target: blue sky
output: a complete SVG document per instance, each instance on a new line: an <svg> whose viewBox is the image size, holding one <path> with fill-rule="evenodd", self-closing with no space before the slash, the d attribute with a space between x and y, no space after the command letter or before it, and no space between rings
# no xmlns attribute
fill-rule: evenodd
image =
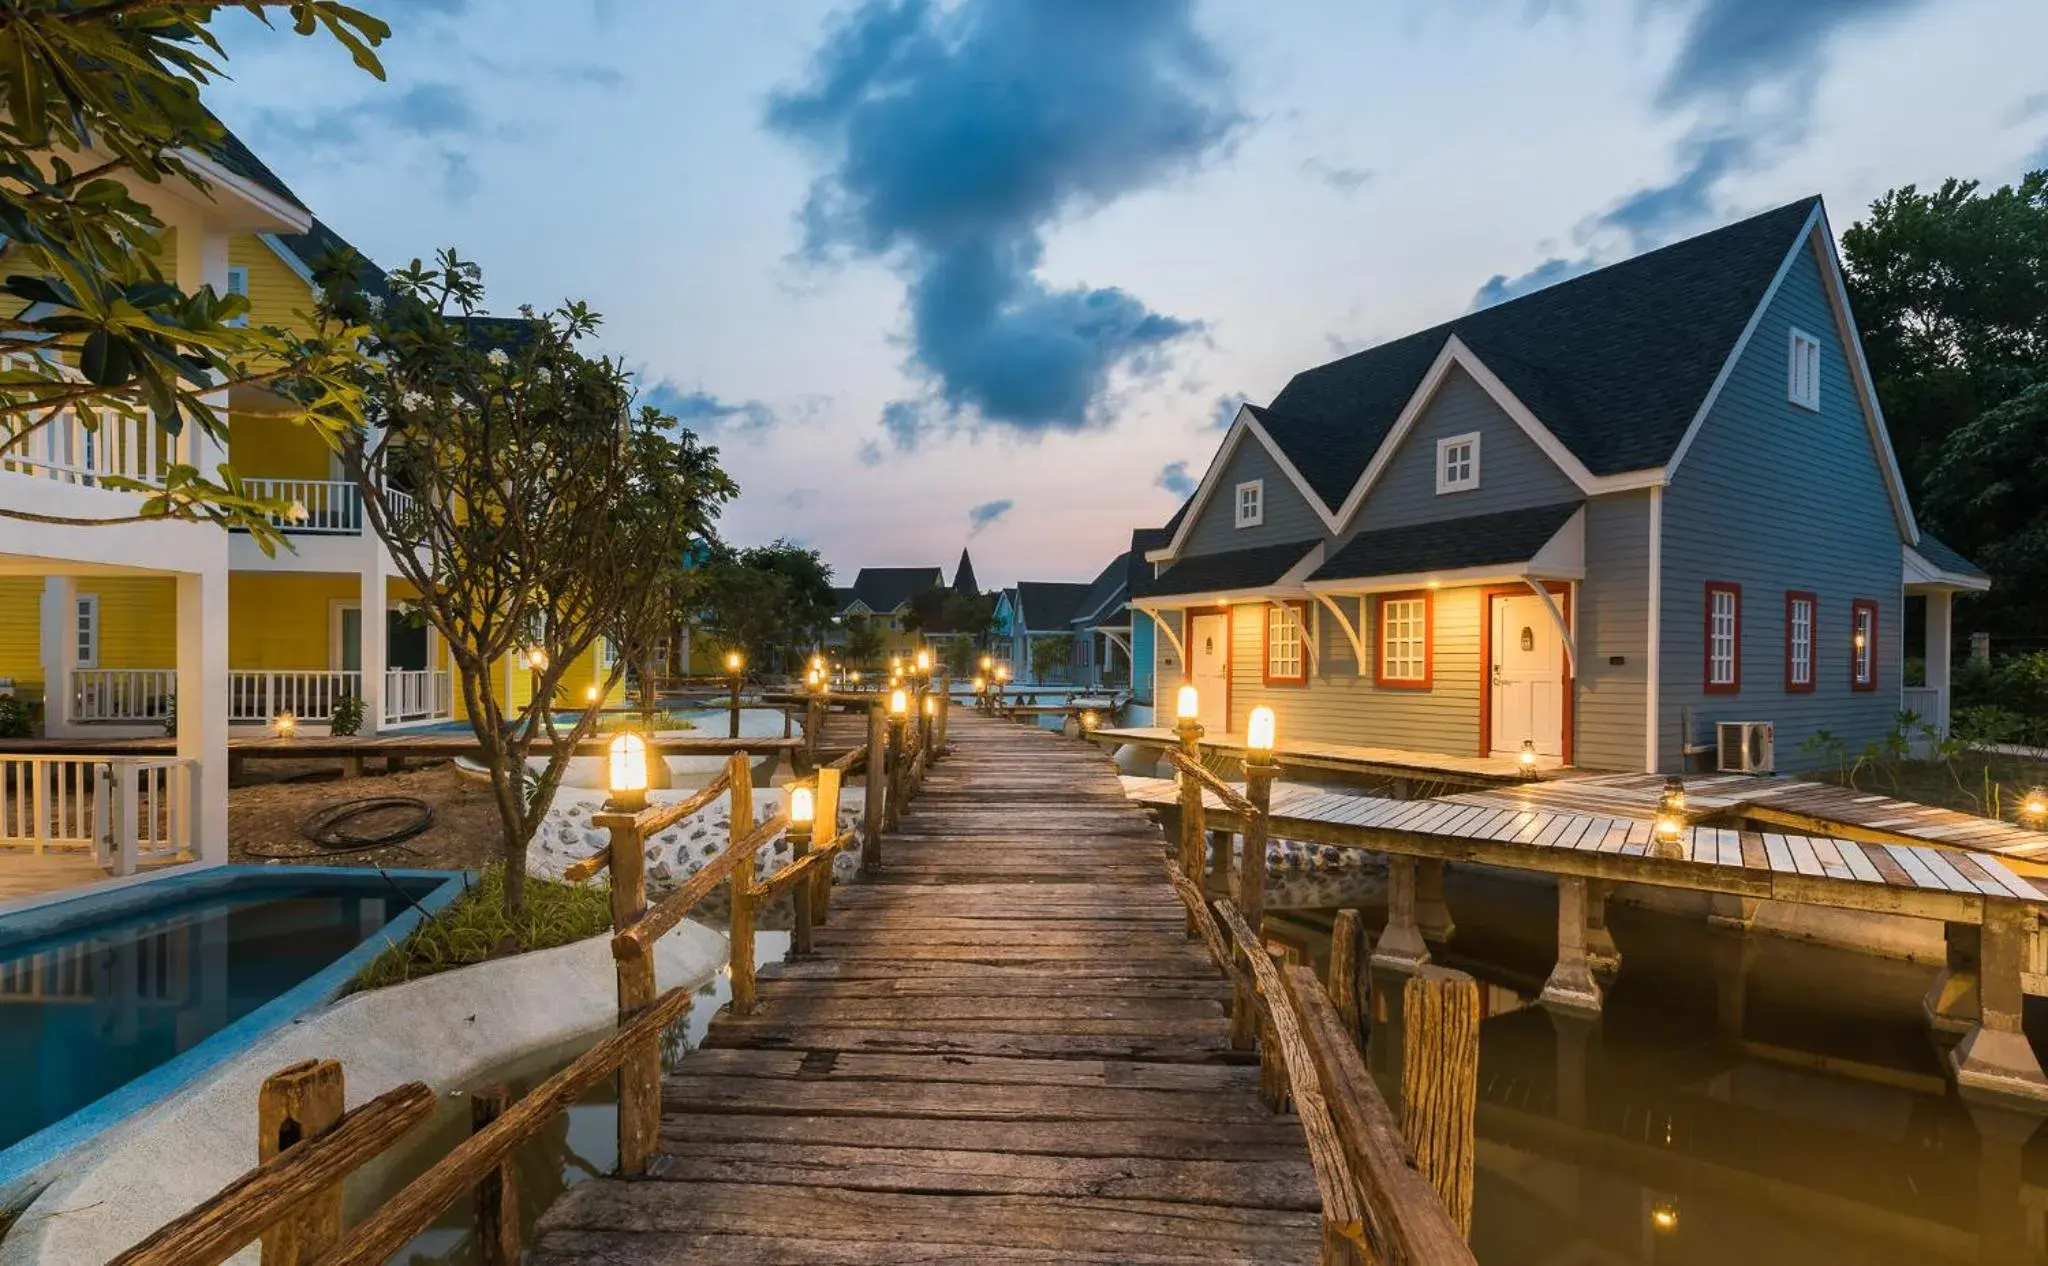
<svg viewBox="0 0 2048 1266"><path fill-rule="evenodd" d="M1269 399L1294 371L1810 192L1825 194L1838 232L1888 187L1957 175L2001 183L2048 161L2048 5L2032 0L897 0L362 0L394 25L384 85L354 70L337 47L230 22L231 73L212 103L325 220L387 268L451 243L483 264L496 310L583 297L606 316L600 347L632 364L650 396L716 441L744 490L725 527L741 543L787 534L819 547L836 568L952 562L970 544L983 582L1088 578L1198 478L1236 401Z"/></svg>

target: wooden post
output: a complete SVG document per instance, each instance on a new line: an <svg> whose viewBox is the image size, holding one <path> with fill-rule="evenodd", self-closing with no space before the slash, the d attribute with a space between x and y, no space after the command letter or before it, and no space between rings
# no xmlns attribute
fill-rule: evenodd
<svg viewBox="0 0 2048 1266"><path fill-rule="evenodd" d="M900 826L902 811L902 800L907 793L909 780L905 764L907 740L907 717L892 715L888 718L889 732L887 746L888 790L883 828L891 832Z"/></svg>
<svg viewBox="0 0 2048 1266"><path fill-rule="evenodd" d="M729 718L729 737L736 740L740 735L740 699L742 683L742 672L735 671L731 674L730 687Z"/></svg>
<svg viewBox="0 0 2048 1266"><path fill-rule="evenodd" d="M342 1066L335 1060L307 1060L281 1070L265 1080L258 1095L258 1162L267 1163L295 1145L331 1129L344 1114L345 1082ZM289 1208L261 1238L262 1266L299 1266L319 1259L340 1241L343 1191L338 1183L313 1193Z"/></svg>
<svg viewBox="0 0 2048 1266"><path fill-rule="evenodd" d="M1203 844L1206 831L1202 787L1198 780L1184 772L1178 774L1180 802L1179 825L1179 862L1184 873L1198 884L1203 884ZM1177 728L1181 753L1190 760L1199 762L1202 727L1195 718L1179 718ZM1187 918L1185 933L1190 940L1198 935L1195 916L1191 910Z"/></svg>
<svg viewBox="0 0 2048 1266"><path fill-rule="evenodd" d="M1468 1239L1471 1231L1480 1010L1477 982L1464 973L1425 964L1406 982L1404 996L1402 1131L1414 1155L1417 1168L1436 1189L1452 1220Z"/></svg>
<svg viewBox="0 0 2048 1266"><path fill-rule="evenodd" d="M474 1191L475 1235L480 1266L517 1266L521 1258L521 1235L515 1157L508 1155L479 1182ZM514 1099L503 1085L491 1085L474 1092L471 1099L471 1134L479 1133L500 1117Z"/></svg>
<svg viewBox="0 0 2048 1266"><path fill-rule="evenodd" d="M1360 947L1363 934L1361 917L1357 909L1339 910L1333 921L1328 971L1327 988L1345 1031L1355 1046L1362 1051L1365 1045L1358 994Z"/></svg>
<svg viewBox="0 0 2048 1266"><path fill-rule="evenodd" d="M948 721L951 704L951 692L950 677L942 675L939 680L938 701L938 709L936 723L935 757L947 751Z"/></svg>
<svg viewBox="0 0 2048 1266"><path fill-rule="evenodd" d="M812 956L812 907L813 885L800 880L792 889L794 916L790 955L799 959ZM830 829L814 818L813 823L802 823L792 820L785 831L793 861L808 856L813 836L822 830L824 839L830 839Z"/></svg>
<svg viewBox="0 0 2048 1266"><path fill-rule="evenodd" d="M651 1040L628 1056L618 1070L619 1105L617 1123L620 1174L629 1176L644 1173L658 1137L660 1112L660 1049L658 1040ZM612 917L615 934L631 928L646 910L645 843L636 819L627 818L609 825ZM651 953L615 959L619 1024L623 1025L656 998L655 962Z"/></svg>
<svg viewBox="0 0 2048 1266"><path fill-rule="evenodd" d="M1247 752L1245 762L1245 793L1254 810L1245 825L1243 844L1238 860L1234 901L1254 936L1260 934L1265 895L1266 861L1271 785L1278 772L1270 750L1254 749ZM1257 1038L1258 1006L1247 984L1236 986L1230 1029L1231 1045L1237 1049L1253 1049ZM1258 946L1246 947L1248 952L1261 952Z"/></svg>
<svg viewBox="0 0 2048 1266"><path fill-rule="evenodd" d="M1270 1111L1277 1113L1285 1110L1290 1092L1288 1068L1271 1016L1271 1007L1287 1005L1283 999L1271 998L1259 1019L1260 1096ZM1297 965L1302 961L1299 949L1293 946L1268 946L1262 948L1282 971L1289 965Z"/></svg>
<svg viewBox="0 0 2048 1266"><path fill-rule="evenodd" d="M878 702L870 706L868 717L861 870L868 875L878 873L882 867L882 836L884 807L889 798L888 786L893 766L888 750L888 726L884 706Z"/></svg>
<svg viewBox="0 0 2048 1266"><path fill-rule="evenodd" d="M818 772L816 827L812 828L814 843L819 837L817 831L824 831L822 839L828 842L838 837L838 811L842 775L840 770L827 768ZM833 865L827 865L818 869L809 882L811 893L811 915L815 926L823 926L828 922L833 879Z"/></svg>
<svg viewBox="0 0 2048 1266"><path fill-rule="evenodd" d="M730 944L731 1008L733 1015L751 1015L755 1001L754 925L755 921L755 865L752 857L737 857L730 879L731 905L729 934ZM731 783L731 803L729 848L737 848L753 830L752 790L749 763L744 753L736 753L729 759L728 770Z"/></svg>

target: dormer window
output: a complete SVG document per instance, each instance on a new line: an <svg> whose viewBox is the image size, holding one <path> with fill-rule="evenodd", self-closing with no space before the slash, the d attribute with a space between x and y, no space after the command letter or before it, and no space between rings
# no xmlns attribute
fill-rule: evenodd
<svg viewBox="0 0 2048 1266"><path fill-rule="evenodd" d="M1263 480L1252 480L1236 484L1235 493L1235 526L1240 529L1260 526L1263 522Z"/></svg>
<svg viewBox="0 0 2048 1266"><path fill-rule="evenodd" d="M1475 432L1438 440L1436 490L1439 495L1478 489L1480 480L1480 434Z"/></svg>
<svg viewBox="0 0 2048 1266"><path fill-rule="evenodd" d="M1795 328L1790 331L1788 361L1788 398L1793 403L1807 409L1817 411L1820 407L1820 342L1816 337Z"/></svg>

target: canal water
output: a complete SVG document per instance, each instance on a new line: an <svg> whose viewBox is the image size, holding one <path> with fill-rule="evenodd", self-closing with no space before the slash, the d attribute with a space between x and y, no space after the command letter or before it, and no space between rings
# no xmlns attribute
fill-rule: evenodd
<svg viewBox="0 0 2048 1266"><path fill-rule="evenodd" d="M2036 1118L1966 1107L1954 1094L1918 1006L1933 969L1774 937L1708 933L1700 920L1611 902L1609 923L1624 960L1598 1020L1557 1017L1534 1003L1552 960L1553 889L1467 867L1448 872L1445 892L1457 927L1435 958L1479 978L1483 994L1474 1249L1484 1266L1870 1266L1917 1262L2009 1266L2048 1262L2048 1137ZM1366 867L1273 874L1265 929L1323 966L1335 910L1358 907L1372 935L1384 920L1384 872ZM521 1215L528 1226L566 1186L609 1170L615 1161L615 1105L609 1084L564 1115L520 1157ZM405 1163L360 1175L350 1190L355 1206L386 1197L468 1131L467 1099L445 1102L428 1138ZM1400 977L1377 977L1369 1063L1398 1113ZM464 1201L399 1259L452 1264L474 1261ZM722 973L702 994L667 1045L671 1062L696 1042L728 995ZM485 1078L524 1091L575 1056L570 1049L543 1055ZM763 932L759 961L774 962L787 949L786 935Z"/></svg>

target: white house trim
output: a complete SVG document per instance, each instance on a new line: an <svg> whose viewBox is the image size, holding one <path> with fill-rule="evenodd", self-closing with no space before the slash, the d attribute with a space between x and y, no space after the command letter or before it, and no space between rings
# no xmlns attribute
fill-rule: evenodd
<svg viewBox="0 0 2048 1266"><path fill-rule="evenodd" d="M1228 433L1218 448L1172 538L1163 548L1146 552L1145 559L1157 563L1170 562L1177 559L1199 517L1222 483L1223 472L1247 435L1256 438L1329 531L1337 532L1336 521L1322 501L1291 461L1247 407L1241 405ZM1231 518L1235 521L1235 506Z"/></svg>
<svg viewBox="0 0 2048 1266"><path fill-rule="evenodd" d="M1369 663L1363 639L1362 629L1353 623L1336 602L1332 594L1321 591L1312 591L1314 598L1334 616L1339 627L1354 651L1355 658L1354 663L1363 666ZM1363 618L1363 606L1361 602L1361 622Z"/></svg>
<svg viewBox="0 0 2048 1266"><path fill-rule="evenodd" d="M282 244L278 234L268 232L264 232L256 235L263 244L310 287L318 285L309 266L293 252Z"/></svg>
<svg viewBox="0 0 2048 1266"><path fill-rule="evenodd" d="M1162 618L1160 612L1134 603L1133 610L1140 612L1151 619L1157 629L1173 647L1177 657L1184 663L1185 659L1184 645L1178 632Z"/></svg>
<svg viewBox="0 0 2048 1266"><path fill-rule="evenodd" d="M1848 299L1823 207L1817 203L1752 313L1664 469L1666 483L1674 476L1803 248L1814 250L1833 313L1872 444L1878 454L1901 533L1908 544L1918 542L1918 530L1894 452L1890 443ZM1815 234L1825 232L1825 245Z"/></svg>
<svg viewBox="0 0 2048 1266"><path fill-rule="evenodd" d="M310 211L292 200L285 198L226 168L213 158L190 149L180 149L176 156L213 188L207 192L216 203L221 192L231 193L256 212L275 221L292 232L301 233L310 230L312 219Z"/></svg>
<svg viewBox="0 0 2048 1266"><path fill-rule="evenodd" d="M1659 767L1659 750L1661 579L1662 487L1649 491L1648 530L1645 707L1645 772L1655 773Z"/></svg>
<svg viewBox="0 0 2048 1266"><path fill-rule="evenodd" d="M1588 495L1632 490L1662 484L1666 479L1665 469L1655 468L1603 476L1594 474L1506 385L1456 334L1450 335L1334 517L1333 532L1341 534L1356 515L1366 497L1391 462L1454 366L1463 368L1580 491Z"/></svg>

